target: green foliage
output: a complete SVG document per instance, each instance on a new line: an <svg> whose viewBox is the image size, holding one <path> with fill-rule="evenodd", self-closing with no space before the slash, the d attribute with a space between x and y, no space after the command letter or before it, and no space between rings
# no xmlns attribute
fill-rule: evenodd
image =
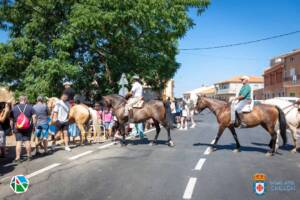
<svg viewBox="0 0 300 200"><path fill-rule="evenodd" d="M184 36L188 30L194 25L187 12L189 8L197 9L199 14L208 6L209 0L79 0L19 0L11 1L2 1L0 8L0 29L8 30L11 38L7 44L0 44L0 82L8 84L19 93L24 92L32 99L41 94L49 96L56 96L61 93L63 79L74 81L76 90L89 97L101 94L116 92L118 88L117 82L123 72L130 75L139 74L146 83L157 89L161 89L165 81L173 77L180 64L175 61L178 39ZM97 81L98 85L91 83Z"/></svg>

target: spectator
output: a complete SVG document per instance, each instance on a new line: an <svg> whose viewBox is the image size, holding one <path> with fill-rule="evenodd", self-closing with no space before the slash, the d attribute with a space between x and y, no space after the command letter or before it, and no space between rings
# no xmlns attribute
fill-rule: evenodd
<svg viewBox="0 0 300 200"><path fill-rule="evenodd" d="M44 104L44 100L42 96L40 96L37 98L37 102L33 107L34 111L36 115L37 120L35 125L36 147L36 154L39 154L38 146L39 148L39 146L44 148L44 154L47 154L48 142L48 135L49 127L48 118L49 112L48 107ZM43 145L41 144L42 142L43 144Z"/></svg>
<svg viewBox="0 0 300 200"><path fill-rule="evenodd" d="M65 146L65 150L67 151L71 151L70 147L69 146L68 127L68 115L70 110L70 106L68 101L68 97L65 93L61 96L61 100L58 101L55 106L53 110L53 116L52 123L54 123L56 127L57 133L57 134L62 133L64 140ZM53 148L55 145L55 139L53 142Z"/></svg>
<svg viewBox="0 0 300 200"><path fill-rule="evenodd" d="M142 141L144 138L144 130L143 123L141 122L139 123L135 123L136 136L139 136Z"/></svg>
<svg viewBox="0 0 300 200"><path fill-rule="evenodd" d="M75 90L71 87L72 85L72 83L68 81L67 81L63 83L64 88L63 95L64 93L67 97L67 101L69 101L69 102L73 107L74 102Z"/></svg>
<svg viewBox="0 0 300 200"><path fill-rule="evenodd" d="M176 125L177 124L176 121L176 107L175 102L176 101L172 100L170 105L171 109L171 111L173 123L174 124Z"/></svg>
<svg viewBox="0 0 300 200"><path fill-rule="evenodd" d="M10 104L4 102L0 102L1 105L0 110L0 157L5 157L6 136L10 131L10 123L9 119L10 109Z"/></svg>
<svg viewBox="0 0 300 200"><path fill-rule="evenodd" d="M36 119L33 107L29 104L27 102L27 97L25 96L20 96L19 100L19 104L17 105L12 109L11 116L15 125L14 127L14 131L16 139L16 156L14 162L15 163L19 163L21 162L20 158L21 152L21 147L23 141L25 144L26 151L27 155L27 160L29 161L32 159L31 154L31 146L30 142L33 126L31 125L35 124ZM20 125L19 122L20 118L23 121L29 121L30 125L29 123L28 127L26 122L26 126Z"/></svg>
<svg viewBox="0 0 300 200"><path fill-rule="evenodd" d="M108 137L112 137L113 120L113 117L111 109L107 108L105 108L102 114L102 118L104 126L106 130L107 132L108 130L108 136L106 136L106 139L108 139Z"/></svg>
<svg viewBox="0 0 300 200"><path fill-rule="evenodd" d="M190 128L195 128L196 124L194 118L195 105L194 101L190 98L187 99L187 104L189 112L188 114L192 124Z"/></svg>
<svg viewBox="0 0 300 200"><path fill-rule="evenodd" d="M181 118L182 112L181 107L178 102L179 101L175 100L176 115L176 120L177 128L180 128Z"/></svg>
<svg viewBox="0 0 300 200"><path fill-rule="evenodd" d="M188 130L187 123L188 111L188 107L186 103L184 102L182 102L182 110L181 123L180 130Z"/></svg>

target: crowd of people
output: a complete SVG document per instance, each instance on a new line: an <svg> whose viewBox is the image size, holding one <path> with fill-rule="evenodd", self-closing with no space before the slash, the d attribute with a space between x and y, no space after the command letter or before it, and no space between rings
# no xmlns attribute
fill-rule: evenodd
<svg viewBox="0 0 300 200"><path fill-rule="evenodd" d="M65 82L63 91L61 97L51 107L47 103L47 99L42 96L38 97L34 105L30 104L26 96L20 96L18 103L12 106L9 102L1 102L0 107L0 156L5 158L6 150L5 145L7 136L14 134L16 142L14 163L19 163L25 159L21 160L21 155L22 143L25 147L27 156L25 160L31 161L32 157L32 142L34 142L36 155L41 154L39 150L43 150L44 155L53 152L56 148L58 140L64 143L64 149L71 152L70 142L75 142L74 138L80 136L80 132L75 123L69 123L69 114L71 107L82 102L75 96L75 91L71 86L71 82ZM181 130L187 130L196 126L194 119L195 107L195 101L191 98L187 98L182 100L176 99L168 100L171 110L174 126ZM115 139L121 137L117 128L118 124L117 120L111 108L107 108L102 106L96 102L93 108L96 112L100 130L104 133L106 139ZM125 107L126 115L131 115L130 111L135 103L139 102L142 98L143 92L142 86L138 76L133 76L133 86L129 94L132 96ZM131 136L138 137L144 139L144 129L151 129L151 119L144 123L131 124L128 128L129 133L131 128ZM51 141L50 152L48 149L48 142ZM190 120L192 126L187 126Z"/></svg>
<svg viewBox="0 0 300 200"><path fill-rule="evenodd" d="M195 100L189 97L186 98L181 100L177 99L174 99L170 100L170 103L171 111L173 119L174 127L178 128L180 130L189 130L187 129L189 128L195 128L196 124L194 119L195 109ZM189 127L188 127L188 123L189 121L191 122L191 126Z"/></svg>
<svg viewBox="0 0 300 200"><path fill-rule="evenodd" d="M1 102L0 109L0 157L4 158L7 152L6 145L6 138L9 136L14 135L16 147L15 148L15 158L13 162L17 164L23 161L28 160L28 161L32 160L32 143L35 143L36 153L35 155L39 155L42 148L44 156L54 151L57 145L57 141L63 140L65 151L72 151L69 144L71 138L73 139L80 136L78 128L75 123L70 123L68 120L70 109L73 105L81 103L78 99L74 100L75 92L71 87L71 83L69 82L64 83L65 88L60 98L53 107L49 108L46 97L38 96L34 105L29 103L27 97L23 95L19 97L18 102L14 105L8 102ZM97 118L101 129L105 134L107 132L106 139L114 137L115 133L118 134L117 131L114 131L114 127L116 120L110 108L103 108L99 103L95 103L94 108L97 113ZM21 160L22 143L25 147L27 156ZM51 141L51 147L49 152L48 148L48 142Z"/></svg>

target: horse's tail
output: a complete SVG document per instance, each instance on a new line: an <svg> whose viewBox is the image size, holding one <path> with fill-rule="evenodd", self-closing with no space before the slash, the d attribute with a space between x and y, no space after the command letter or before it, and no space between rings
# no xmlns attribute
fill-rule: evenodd
<svg viewBox="0 0 300 200"><path fill-rule="evenodd" d="M92 108L89 108L90 116L92 123L93 128L97 135L101 133L101 129L100 125L101 125L98 119L97 114Z"/></svg>
<svg viewBox="0 0 300 200"><path fill-rule="evenodd" d="M280 133L283 141L283 145L285 145L287 141L286 130L287 124L284 112L277 106L275 106L279 113L278 115L279 121L278 119L279 123Z"/></svg>
<svg viewBox="0 0 300 200"><path fill-rule="evenodd" d="M173 127L173 118L172 116L170 103L166 102L164 103L165 109L165 122L168 128L169 127L171 130Z"/></svg>

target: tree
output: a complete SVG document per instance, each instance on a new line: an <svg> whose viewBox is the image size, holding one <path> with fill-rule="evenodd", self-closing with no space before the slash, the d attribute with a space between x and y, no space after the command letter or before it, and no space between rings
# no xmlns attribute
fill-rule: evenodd
<svg viewBox="0 0 300 200"><path fill-rule="evenodd" d="M165 81L173 77L179 66L175 58L178 51L178 41L194 24L187 12L189 8L197 9L200 15L209 4L209 0L79 0L62 0L58 1L48 0L16 0L12 1L6 0L0 6L0 28L8 30L11 38L8 43L0 45L0 82L7 84L19 93L24 92L28 94L30 98L34 98L39 94L54 96L61 94L61 86L64 79L74 81L76 89L85 95L91 96L93 91L97 91L96 95L116 92L118 88L117 82L123 72L130 75L139 74L147 84L156 89L160 89Z"/></svg>

